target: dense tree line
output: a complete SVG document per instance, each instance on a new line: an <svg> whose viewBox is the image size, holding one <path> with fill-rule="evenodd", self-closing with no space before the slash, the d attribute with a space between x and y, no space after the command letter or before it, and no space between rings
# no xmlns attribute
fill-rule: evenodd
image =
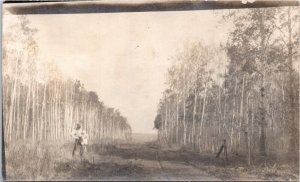
<svg viewBox="0 0 300 182"><path fill-rule="evenodd" d="M175 59L168 73L168 88L164 91L158 107L157 115L154 122L155 126L158 130L159 140L164 143L190 147L197 151L217 152L223 140L226 138L229 150L246 154L249 164L254 154L260 153L262 155L289 152L297 154L299 147L299 54L299 16L298 8L268 8L266 9L234 10L224 16L224 21L231 21L234 26L229 35L226 45L216 46L209 46L198 43L185 48Z"/></svg>
<svg viewBox="0 0 300 182"><path fill-rule="evenodd" d="M29 139L33 141L40 140L56 140L69 139L71 130L75 127L75 123L81 123L88 134L90 139L107 139L112 140L129 138L131 134L131 128L126 119L118 110L105 106L96 93L85 89L83 84L79 81L68 80L64 79L61 72L53 62L41 62L37 57L38 46L34 38L35 33L37 30L30 28L30 23L25 16L18 16L19 22L11 27L9 31L5 32L3 43L3 116L5 141L10 143L19 139Z"/></svg>

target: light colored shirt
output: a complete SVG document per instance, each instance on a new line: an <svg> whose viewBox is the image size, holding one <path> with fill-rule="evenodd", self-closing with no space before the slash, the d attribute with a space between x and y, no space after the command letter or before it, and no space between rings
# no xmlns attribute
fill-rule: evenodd
<svg viewBox="0 0 300 182"><path fill-rule="evenodd" d="M87 145L88 141L88 136L87 134L84 130L80 128L81 129L75 129L71 132L71 136L75 139L79 139L81 136L82 140L83 140L81 144L83 145Z"/></svg>

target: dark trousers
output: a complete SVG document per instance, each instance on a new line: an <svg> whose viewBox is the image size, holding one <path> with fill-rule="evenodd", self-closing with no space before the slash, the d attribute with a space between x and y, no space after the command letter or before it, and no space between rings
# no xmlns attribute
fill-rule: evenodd
<svg viewBox="0 0 300 182"><path fill-rule="evenodd" d="M74 156L77 149L79 147L80 152L80 156L84 155L83 154L83 145L82 145L80 140L79 139L75 139L75 144L73 149L72 156Z"/></svg>

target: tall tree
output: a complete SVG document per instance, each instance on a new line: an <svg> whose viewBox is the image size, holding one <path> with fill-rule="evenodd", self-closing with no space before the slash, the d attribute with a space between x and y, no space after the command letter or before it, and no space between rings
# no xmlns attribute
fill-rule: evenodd
<svg viewBox="0 0 300 182"><path fill-rule="evenodd" d="M299 137L299 91L299 68L297 68L297 64L299 66L299 43L300 34L299 33L299 28L300 12L299 8L294 8L289 7L285 8L280 8L278 11L278 16L277 29L280 33L280 36L276 39L278 42L277 46L284 49L280 49L282 59L279 65L279 67L288 72L289 96L289 102L290 104L288 112L289 112L289 129L290 133L289 152L294 153L298 151L299 147L298 139Z"/></svg>
<svg viewBox="0 0 300 182"><path fill-rule="evenodd" d="M266 115L265 96L265 92L268 80L267 75L272 72L272 60L270 60L270 56L272 53L272 47L273 41L272 37L275 27L275 15L276 11L273 9L252 9L247 12L239 13L234 14L233 19L235 27L231 33L227 45L227 51L229 56L233 63L243 71L251 76L255 76L260 82L260 102L259 106L260 114L260 151L261 155L266 155Z"/></svg>

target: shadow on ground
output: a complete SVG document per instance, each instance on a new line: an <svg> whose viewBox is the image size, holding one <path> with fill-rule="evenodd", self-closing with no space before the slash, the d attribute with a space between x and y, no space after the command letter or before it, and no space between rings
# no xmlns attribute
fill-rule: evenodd
<svg viewBox="0 0 300 182"><path fill-rule="evenodd" d="M72 176L72 179L77 180L103 180L118 179L118 177L120 177L119 179L125 180L129 177L135 176L139 176L139 174L146 174L149 169L146 169L145 167L138 165L132 163L122 164L107 162L96 163L94 164L86 160L82 161L72 161L63 163L63 162L58 164L55 170L60 173L64 173L69 174L66 176ZM60 175L63 179L65 178L64 177Z"/></svg>
<svg viewBox="0 0 300 182"><path fill-rule="evenodd" d="M128 146L112 147L107 150L108 151L102 152L101 151L101 155L105 155L116 156L120 157L124 159L133 159L137 160L138 159L154 161L157 160L176 162L182 163L186 164L189 161L201 161L202 164L207 165L218 165L222 166L226 165L224 159L220 158L215 158L214 154L200 154L192 151L184 150L171 150L164 148L159 147L161 146L156 145L151 142L148 142L148 143L133 145L129 147Z"/></svg>

